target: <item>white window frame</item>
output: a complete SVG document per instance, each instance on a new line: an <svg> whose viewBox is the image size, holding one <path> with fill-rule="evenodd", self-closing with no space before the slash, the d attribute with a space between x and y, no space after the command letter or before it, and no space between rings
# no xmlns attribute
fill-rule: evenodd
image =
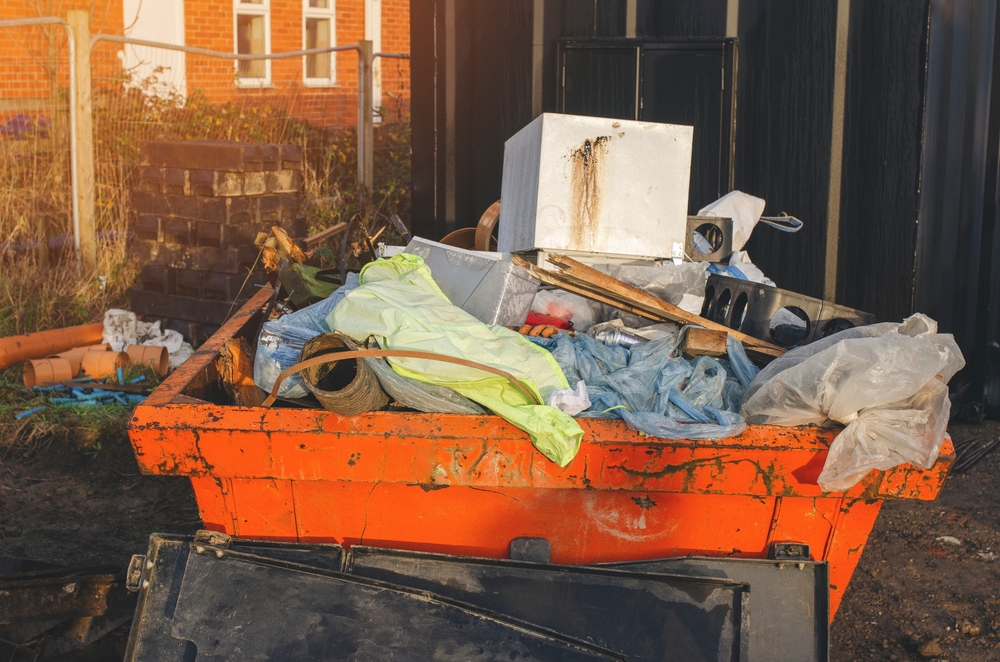
<svg viewBox="0 0 1000 662"><path fill-rule="evenodd" d="M382 52L382 21L383 17L382 6L382 0L364 0L364 11L365 39L372 41L373 53ZM383 121L380 112L383 103L382 90L382 58L375 58L373 64L373 97L374 121L377 123Z"/></svg>
<svg viewBox="0 0 1000 662"><path fill-rule="evenodd" d="M329 8L317 8L309 6L309 0L302 0L302 38L303 50L307 50L307 20L311 18L329 20L330 26L330 47L336 47L336 0L329 0ZM303 56L302 65L302 74L304 85L308 87L333 87L337 85L336 76L337 62L336 53L329 53L330 61L330 76L326 78L308 78L307 56Z"/></svg>
<svg viewBox="0 0 1000 662"><path fill-rule="evenodd" d="M271 5L270 0L265 0L260 4L245 3L240 0L233 0L234 12L233 26L234 52L238 52L239 38L239 15L262 16L264 19L264 30L265 54L271 54ZM234 62L236 86L243 88L253 88L270 87L272 83L272 74L271 70L272 60L264 60L265 74L263 78L240 78L239 73L239 59Z"/></svg>

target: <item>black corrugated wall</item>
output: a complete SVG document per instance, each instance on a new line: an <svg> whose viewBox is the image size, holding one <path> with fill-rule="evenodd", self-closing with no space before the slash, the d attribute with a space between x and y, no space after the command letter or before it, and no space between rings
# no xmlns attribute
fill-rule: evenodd
<svg viewBox="0 0 1000 662"><path fill-rule="evenodd" d="M436 239L455 227L473 226L484 209L499 197L504 141L542 111L556 111L560 83L557 39L635 36L647 40L723 36L736 28L738 56L735 187L768 200L767 213L788 212L807 224L799 234L783 234L761 226L746 247L753 259L781 287L818 297L835 290L836 302L873 312L882 320L898 320L918 309L936 316L943 330L955 332L970 362L984 363L983 340L998 341L1000 293L988 283L1000 279L1000 256L993 256L995 214L983 214L995 201L996 185L986 186L986 171L995 173L999 132L987 132L993 83L1000 73L993 68L996 0L808 0L636 0L633 27L626 0L412 0L413 96L413 207L415 232ZM849 8L844 95L842 158L834 148L836 63L838 12ZM827 237L839 235L834 249L827 251ZM840 207L830 228L826 215Z"/></svg>

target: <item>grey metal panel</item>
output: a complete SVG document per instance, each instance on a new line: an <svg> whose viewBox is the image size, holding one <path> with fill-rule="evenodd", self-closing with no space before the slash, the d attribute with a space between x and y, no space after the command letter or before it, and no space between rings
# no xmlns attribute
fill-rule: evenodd
<svg viewBox="0 0 1000 662"><path fill-rule="evenodd" d="M717 577L746 582L751 585L751 606L755 615L750 624L749 659L773 662L825 662L829 656L829 586L828 565L822 562L749 559L678 557L657 560L602 564L596 567L608 567L635 572L650 572L688 575L702 577Z"/></svg>
<svg viewBox="0 0 1000 662"><path fill-rule="evenodd" d="M951 385L957 411L976 417L980 412L985 357L987 337L990 315L996 315L997 291L989 291L994 253L989 245L995 229L995 187L996 131L989 132L992 95L998 73L993 67L997 26L996 3L971 0L933 0L931 4L924 142L913 295L914 307L939 321L942 331L952 332L966 356L968 367L953 379ZM985 179L988 171L994 172L990 182Z"/></svg>

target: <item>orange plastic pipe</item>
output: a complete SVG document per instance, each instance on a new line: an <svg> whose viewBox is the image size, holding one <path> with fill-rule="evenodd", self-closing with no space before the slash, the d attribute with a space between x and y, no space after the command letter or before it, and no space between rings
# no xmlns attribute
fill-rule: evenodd
<svg viewBox="0 0 1000 662"><path fill-rule="evenodd" d="M32 359L39 359L80 346L100 343L103 338L103 323L95 323L15 336L0 339L0 369Z"/></svg>

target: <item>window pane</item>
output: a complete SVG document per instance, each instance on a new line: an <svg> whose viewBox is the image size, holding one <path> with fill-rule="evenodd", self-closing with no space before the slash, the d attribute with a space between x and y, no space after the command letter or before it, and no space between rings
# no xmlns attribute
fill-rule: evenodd
<svg viewBox="0 0 1000 662"><path fill-rule="evenodd" d="M331 21L327 19L307 18L306 23L306 49L331 47L330 33ZM331 54L325 54L306 56L306 78L330 78L331 72Z"/></svg>
<svg viewBox="0 0 1000 662"><path fill-rule="evenodd" d="M309 8L322 8L327 9L330 7L329 0L309 0Z"/></svg>
<svg viewBox="0 0 1000 662"><path fill-rule="evenodd" d="M260 16L237 15L237 54L265 54L265 18ZM264 60L245 61L241 60L238 67L238 74L240 78L265 78L266 64Z"/></svg>

